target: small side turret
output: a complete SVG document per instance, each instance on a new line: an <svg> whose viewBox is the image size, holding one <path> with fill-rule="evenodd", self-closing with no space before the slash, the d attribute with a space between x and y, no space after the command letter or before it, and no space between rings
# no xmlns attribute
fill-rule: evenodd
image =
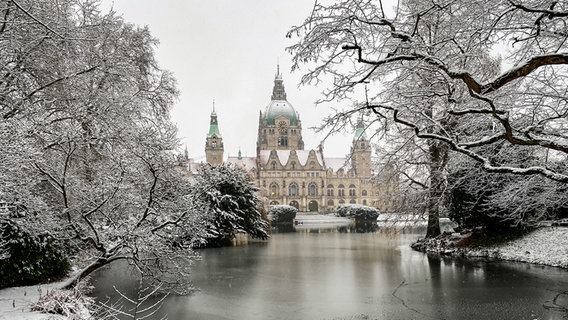
<svg viewBox="0 0 568 320"><path fill-rule="evenodd" d="M366 127L362 118L360 118L357 124L351 150L352 166L357 176L364 178L371 176L371 146L368 138L365 133Z"/></svg>
<svg viewBox="0 0 568 320"><path fill-rule="evenodd" d="M224 148L223 144L223 140L219 130L217 115L215 109L215 103L213 100L213 109L210 116L210 125L208 134L207 134L205 150L206 156L206 162L214 166L221 164L223 161Z"/></svg>

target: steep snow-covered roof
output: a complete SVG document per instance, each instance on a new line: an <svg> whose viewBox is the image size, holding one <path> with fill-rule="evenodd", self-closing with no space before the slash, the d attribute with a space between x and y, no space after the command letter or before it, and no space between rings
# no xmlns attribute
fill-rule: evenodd
<svg viewBox="0 0 568 320"><path fill-rule="evenodd" d="M277 157L279 161L283 166L287 164L292 153L295 152L300 163L300 165L304 166L307 164L309 156L311 151L314 151L316 159L321 166L323 166L323 158L321 153L319 150L275 150ZM266 166L270 157L271 150L261 150L259 155L260 159L260 166Z"/></svg>
<svg viewBox="0 0 568 320"><path fill-rule="evenodd" d="M277 150L276 152L279 160L282 165L286 165L290 156L290 154L291 150Z"/></svg>
<svg viewBox="0 0 568 320"><path fill-rule="evenodd" d="M312 150L298 150L296 152L299 160L302 166L306 166L308 158ZM315 152L316 158L318 162L323 167L323 163L322 159L323 159L321 152L318 150L313 150Z"/></svg>
<svg viewBox="0 0 568 320"><path fill-rule="evenodd" d="M259 158L259 164L260 166L264 166L267 164L270 154L270 150L261 150L258 156Z"/></svg>
<svg viewBox="0 0 568 320"><path fill-rule="evenodd" d="M325 160L326 168L328 169L332 169L334 173L335 172L342 168L346 171L350 169L350 165L346 158L342 157L326 157Z"/></svg>
<svg viewBox="0 0 568 320"><path fill-rule="evenodd" d="M229 156L227 160L227 163L231 163L248 171L252 170L252 169L256 170L257 167L256 162L256 157L247 157Z"/></svg>

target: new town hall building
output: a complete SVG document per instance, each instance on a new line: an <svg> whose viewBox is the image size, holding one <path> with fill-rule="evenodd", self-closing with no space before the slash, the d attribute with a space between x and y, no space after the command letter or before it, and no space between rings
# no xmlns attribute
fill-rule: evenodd
<svg viewBox="0 0 568 320"><path fill-rule="evenodd" d="M359 121L353 136L350 156L341 158L325 157L321 145L316 149L305 150L302 135L302 125L299 114L287 100L282 77L278 69L275 79L271 100L264 112L260 112L259 120L256 157L243 157L239 154L235 157L228 157L227 161L247 171L257 184L265 206L280 204L291 205L304 212L332 212L341 204L358 204L374 206L384 212L393 207L393 197L398 189L398 179L392 177L385 179L378 177L371 162L371 146L366 134L363 122ZM213 166L223 162L224 147L215 110L212 111L210 119L210 127L206 140L206 161ZM384 174L386 170L379 170Z"/></svg>

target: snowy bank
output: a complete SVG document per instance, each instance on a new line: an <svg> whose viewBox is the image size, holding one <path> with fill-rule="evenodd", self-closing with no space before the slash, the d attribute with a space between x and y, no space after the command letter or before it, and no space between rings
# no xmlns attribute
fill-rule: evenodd
<svg viewBox="0 0 568 320"><path fill-rule="evenodd" d="M568 228L558 228L542 227L520 238L504 243L493 245L474 247L463 246L462 243L467 243L472 234L446 234L436 238L430 239L422 239L412 245L413 249L424 252L454 256L471 257L482 257L513 261L517 261L552 266L557 267L568 268Z"/></svg>
<svg viewBox="0 0 568 320"><path fill-rule="evenodd" d="M67 280L45 284L17 287L6 288L0 290L0 320L29 320L48 319L52 320L71 319L93 319L89 308L93 307L94 299L83 294L83 292L87 288L63 289L69 282L72 277Z"/></svg>
<svg viewBox="0 0 568 320"><path fill-rule="evenodd" d="M63 317L31 311L31 306L39 300L40 296L45 294L50 290L60 287L60 283L53 283L49 284L31 286L6 288L0 290L0 320L23 320L56 319L66 319Z"/></svg>

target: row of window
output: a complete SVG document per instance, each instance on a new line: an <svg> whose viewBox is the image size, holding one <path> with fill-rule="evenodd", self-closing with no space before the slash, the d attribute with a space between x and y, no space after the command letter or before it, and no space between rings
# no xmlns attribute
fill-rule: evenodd
<svg viewBox="0 0 568 320"><path fill-rule="evenodd" d="M327 203L328 206L331 207L335 205L334 202L334 200L328 200ZM337 202L341 205L347 203L342 199L341 199ZM348 202L351 204L356 204L356 203L355 199L352 199ZM363 199L362 203L363 205L367 205L367 200Z"/></svg>
<svg viewBox="0 0 568 320"><path fill-rule="evenodd" d="M317 169L315 161L310 161L309 165L309 169ZM270 165L271 169L275 170L277 169L277 165L276 161L272 161ZM296 162L294 161L293 160L290 164L291 169L296 169ZM278 145L283 145L285 144L280 144L280 139ZM286 141L286 146L287 144L287 139ZM318 174L319 176L319 173Z"/></svg>
<svg viewBox="0 0 568 320"><path fill-rule="evenodd" d="M264 175L267 177L316 177L320 177L320 176L319 172L304 172L306 173L299 171L287 172L285 173L280 171L277 171L273 172L266 172Z"/></svg>
<svg viewBox="0 0 568 320"><path fill-rule="evenodd" d="M299 204L297 201L293 200L288 204L295 207L299 210ZM336 206L334 200L331 200L331 199L327 201L327 206L330 207ZM310 207L314 207L314 203L315 205L316 209L318 205L316 201L311 201L310 203ZM270 205L276 205L281 204L277 201L272 201L271 200ZM356 199L352 199L348 202L351 204L356 204ZM339 205L347 203L342 199L338 201ZM367 200L363 200L362 203L363 205L367 205Z"/></svg>
<svg viewBox="0 0 568 320"><path fill-rule="evenodd" d="M297 129L290 129L290 134L292 135L296 135L298 133ZM287 134L287 129L279 129L280 134ZM271 134L275 134L275 129L271 129L273 128L269 129L268 128L268 133ZM267 130L265 128L263 132L265 135L267 132Z"/></svg>
<svg viewBox="0 0 568 320"><path fill-rule="evenodd" d="M299 189L297 183L291 183L288 187L288 196L299 196ZM308 196L318 196L318 188L317 184L312 182L308 186ZM269 188L271 196L278 196L280 192L278 183L272 182ZM356 186L353 184L349 185L348 194L350 197L356 196ZM345 186L341 183L338 187L338 196L345 196ZM330 184L327 187L327 196L334 196L334 186ZM361 190L361 196L368 196L367 190Z"/></svg>

